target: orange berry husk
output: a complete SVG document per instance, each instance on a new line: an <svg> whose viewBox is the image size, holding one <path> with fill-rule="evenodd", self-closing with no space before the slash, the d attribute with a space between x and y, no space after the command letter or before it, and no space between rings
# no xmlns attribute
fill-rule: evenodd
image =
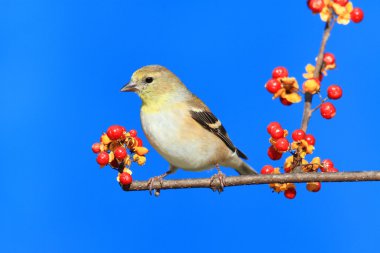
<svg viewBox="0 0 380 253"><path fill-rule="evenodd" d="M100 150L101 152L106 151L108 150L108 146L103 144L104 143L100 143Z"/></svg>
<svg viewBox="0 0 380 253"><path fill-rule="evenodd" d="M137 148L138 143L136 139L132 137L127 137L126 140L126 145L129 150L133 150L136 146Z"/></svg>
<svg viewBox="0 0 380 253"><path fill-rule="evenodd" d="M144 147L135 147L133 151L134 152L140 156L142 156L148 153L148 149Z"/></svg>
<svg viewBox="0 0 380 253"><path fill-rule="evenodd" d="M288 189L295 189L295 185L292 183L284 183L282 184L278 183L274 183L269 185L273 190L274 191L278 193L284 191L286 191Z"/></svg>
<svg viewBox="0 0 380 253"><path fill-rule="evenodd" d="M304 92L307 92L313 94L318 93L320 89L320 85L319 81L313 78L311 79L309 79L304 82L302 87L303 87Z"/></svg>
<svg viewBox="0 0 380 253"><path fill-rule="evenodd" d="M144 157L139 157L141 158L137 161L138 165L143 166L141 165L145 165L146 161L146 158Z"/></svg>
<svg viewBox="0 0 380 253"><path fill-rule="evenodd" d="M132 162L130 157L128 154L127 156L124 160L124 162L125 166L130 167Z"/></svg>
<svg viewBox="0 0 380 253"><path fill-rule="evenodd" d="M123 170L123 172L125 172L131 175L132 175L132 171L128 168L126 166Z"/></svg>
<svg viewBox="0 0 380 253"><path fill-rule="evenodd" d="M112 151L109 153L109 163L110 163L115 159L114 154Z"/></svg>
<svg viewBox="0 0 380 253"><path fill-rule="evenodd" d="M146 161L146 157L142 156L137 155L139 154L134 154L133 157L133 161L137 162L139 166L140 165L144 165Z"/></svg>
<svg viewBox="0 0 380 253"><path fill-rule="evenodd" d="M108 135L104 133L101 137L101 143L106 144L104 145L108 145L111 141L110 138L107 136Z"/></svg>
<svg viewBox="0 0 380 253"><path fill-rule="evenodd" d="M317 171L320 167L321 165L321 161L320 157L314 157L310 163L313 165L313 171Z"/></svg>
<svg viewBox="0 0 380 253"><path fill-rule="evenodd" d="M108 149L111 151L113 151L118 147L122 145L120 143L116 141L112 141L108 146Z"/></svg>
<svg viewBox="0 0 380 253"><path fill-rule="evenodd" d="M128 132L123 132L123 135L125 139L129 139L127 138L130 137L130 133Z"/></svg>

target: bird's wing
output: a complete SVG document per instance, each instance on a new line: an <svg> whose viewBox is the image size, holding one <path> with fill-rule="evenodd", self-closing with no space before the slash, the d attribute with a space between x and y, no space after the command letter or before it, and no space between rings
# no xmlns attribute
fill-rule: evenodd
<svg viewBox="0 0 380 253"><path fill-rule="evenodd" d="M199 100L195 103L191 103L194 105L190 109L190 113L193 119L197 122L204 128L214 134L224 142L231 151L236 152L238 156L244 159L248 159L246 155L234 146L220 120L218 120L212 112L204 105L202 101L195 97L194 99Z"/></svg>

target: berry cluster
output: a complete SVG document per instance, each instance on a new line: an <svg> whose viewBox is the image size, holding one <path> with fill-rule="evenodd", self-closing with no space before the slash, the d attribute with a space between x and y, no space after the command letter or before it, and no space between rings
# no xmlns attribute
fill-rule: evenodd
<svg viewBox="0 0 380 253"><path fill-rule="evenodd" d="M309 120L313 112L319 109L321 116L326 119L332 119L336 114L336 109L334 105L326 100L336 100L342 97L343 91L341 87L335 84L328 86L327 91L327 96L324 98L321 93L322 80L327 76L327 71L332 70L336 68L336 60L334 54L330 53L319 54L316 66L307 63L306 72L302 75L305 79L300 90L297 80L293 77L289 77L289 71L284 67L276 67L272 72L272 78L266 82L265 87L269 93L273 94L273 99L280 98L281 103L285 105L289 105L300 102L301 98L300 93L305 94L306 102L311 103L313 95L318 95L320 99L320 103L315 109L310 109L305 106L303 120L302 128L306 129ZM309 162L304 158L308 155L313 154L316 140L313 135L307 134L301 129L297 129L291 134L292 142L287 139L288 131L282 128L278 122L271 122L267 127L267 131L270 135L269 141L271 145L268 149L267 153L270 159L279 161L286 152L290 154L285 160L283 167L284 173L293 173L297 172L312 173L320 172L324 173L338 172L331 160L327 159L321 161L320 157L315 157ZM308 0L307 4L313 13L319 13L322 20L327 23L322 44L321 49L325 48L326 42L331 30L333 23L347 24L351 21L358 23L362 21L364 16L363 11L359 8L353 8L353 4L347 0ZM282 184L276 183L269 186L276 192L283 192L287 198L292 199L296 196L296 186L292 183L288 183ZM275 168L270 165L265 165L260 172L263 174L280 174L280 168ZM318 192L321 188L321 182L308 182L306 186L307 190L314 192Z"/></svg>
<svg viewBox="0 0 380 253"><path fill-rule="evenodd" d="M265 85L266 90L273 94L273 99L280 97L281 104L286 105L290 105L301 101L301 97L299 93L319 94L322 103L316 109L320 109L321 116L326 119L332 119L336 114L336 107L330 102L325 102L329 99L336 100L342 97L343 91L339 85L330 85L327 89L327 98L323 98L320 93L321 89L321 83L324 76L327 76L327 71L332 70L336 68L336 62L334 54L330 53L325 53L323 57L322 69L318 78L314 78L315 67L311 64L307 64L306 71L302 76L306 79L302 85L302 90L300 90L297 80L293 77L288 77L288 70L284 67L276 67L272 73L272 77Z"/></svg>
<svg viewBox="0 0 380 253"><path fill-rule="evenodd" d="M302 100L301 96L298 94L299 90L299 85L294 77L289 77L288 70L284 67L279 66L275 68L272 72L272 78L265 83L265 88L271 93L273 94L273 99L280 98L280 102L284 105L292 105L293 103L297 103Z"/></svg>
<svg viewBox="0 0 380 253"><path fill-rule="evenodd" d="M140 166L144 165L146 161L145 155L148 153L148 149L144 147L141 139L137 135L137 131L133 130L127 131L124 127L117 125L113 125L108 128L107 132L102 134L99 143L94 143L92 146L92 151L97 154L96 162L97 161L101 168L108 165L119 171L117 181L122 185L126 186L132 184L132 172L130 169L132 162L136 162Z"/></svg>
<svg viewBox="0 0 380 253"><path fill-rule="evenodd" d="M327 98L323 98L320 93L321 89L321 83L324 76L327 76L327 71L332 70L336 68L336 60L334 54L330 53L325 53L323 57L322 68L321 72L318 79L314 77L315 67L311 64L307 64L306 68L306 73L303 74L303 76L306 80L303 84L303 91L314 95L314 94L318 93L321 99L321 104L317 107L320 107L320 113L323 118L328 119L333 118L336 114L336 109L334 105L330 102L325 102L329 99L336 100L341 98L343 94L343 90L340 86L335 84L331 85L327 88Z"/></svg>
<svg viewBox="0 0 380 253"><path fill-rule="evenodd" d="M285 173L304 172L308 173L322 172L338 172L331 160L327 159L321 161L320 157L314 157L310 163L305 159L305 156L313 153L316 141L313 135L307 134L301 129L294 130L291 136L292 140L291 144L287 139L288 131L281 126L278 122L271 122L267 127L267 131L270 135L269 141L271 145L268 150L268 157L273 160L278 160L282 158L283 154L287 153L291 154L285 159L283 169ZM274 183L270 185L274 192L284 192L285 197L292 199L296 196L296 186L292 183L286 183L282 184ZM270 165L264 165L261 170L261 174L281 174L280 168L275 168ZM321 189L321 182L307 182L306 189L312 192L317 192Z"/></svg>
<svg viewBox="0 0 380 253"><path fill-rule="evenodd" d="M362 21L364 17L364 12L359 8L354 8L352 3L347 0L307 0L307 4L310 10L315 14L320 14L320 18L325 22L329 20L333 17L336 18L338 24L347 25L351 21L358 23Z"/></svg>

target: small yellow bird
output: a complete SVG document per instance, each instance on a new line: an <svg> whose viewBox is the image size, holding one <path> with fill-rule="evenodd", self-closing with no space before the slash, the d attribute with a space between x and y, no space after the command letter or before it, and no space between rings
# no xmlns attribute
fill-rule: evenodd
<svg viewBox="0 0 380 253"><path fill-rule="evenodd" d="M132 91L137 93L142 100L140 116L143 130L149 142L157 151L162 156L169 162L170 166L169 170L165 173L155 178L160 180L167 175L173 173L179 168L190 171L198 171L205 170L216 167L220 174L219 165L234 168L240 175L256 174L258 173L240 158L247 159L247 156L234 146L227 134L226 130L221 123L201 100L189 91L177 76L163 66L155 65L149 65L139 69L133 73L130 82L121 89L122 92Z"/></svg>

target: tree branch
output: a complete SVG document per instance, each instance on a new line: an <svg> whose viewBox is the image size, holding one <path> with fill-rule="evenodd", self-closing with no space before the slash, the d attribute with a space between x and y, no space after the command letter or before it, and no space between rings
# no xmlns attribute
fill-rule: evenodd
<svg viewBox="0 0 380 253"><path fill-rule="evenodd" d="M324 31L321 44L317 58L317 61L316 66L314 72L314 78L319 79L323 66L323 58L325 50L326 45L335 21L331 13L331 15L330 19L326 22ZM311 107L313 96L313 95L309 93L305 93L304 100L305 98L304 109L301 124L301 129L305 131L306 133L308 126L309 122L312 115L312 111Z"/></svg>
<svg viewBox="0 0 380 253"><path fill-rule="evenodd" d="M282 183L318 182L349 182L372 181L380 181L380 171L362 171L360 172L349 172L327 173L295 173L283 174L261 175L236 176L225 177L224 187L259 184ZM163 180L162 183L155 181L152 188L157 190L166 189L203 188L209 188L216 189L220 187L218 180L214 180L213 184L210 186L210 178L198 178L194 179ZM122 187L124 191L142 191L149 190L148 181L133 181L131 185Z"/></svg>

